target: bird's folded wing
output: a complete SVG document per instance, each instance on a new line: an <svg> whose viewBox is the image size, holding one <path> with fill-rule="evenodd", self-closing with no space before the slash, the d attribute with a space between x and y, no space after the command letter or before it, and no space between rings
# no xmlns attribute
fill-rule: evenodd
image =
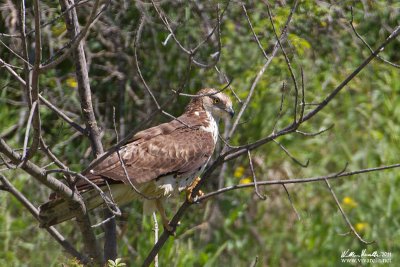
<svg viewBox="0 0 400 267"><path fill-rule="evenodd" d="M194 128L182 127L173 129L169 126L169 132L160 129L161 124L157 129L151 128L145 131L153 130L152 136L141 134L139 138L121 148L118 152L113 153L100 164L93 169L90 174L91 178L102 177L106 177L115 181L129 183L128 179L135 184L141 184L166 175L173 174L182 175L198 171L208 160L212 154L214 149L214 143L211 133L199 129L199 127ZM121 164L122 159L125 165Z"/></svg>

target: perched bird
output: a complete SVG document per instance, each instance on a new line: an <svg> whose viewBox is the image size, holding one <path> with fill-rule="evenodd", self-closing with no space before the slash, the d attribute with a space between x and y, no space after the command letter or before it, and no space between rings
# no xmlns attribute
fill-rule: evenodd
<svg viewBox="0 0 400 267"><path fill-rule="evenodd" d="M232 117L234 112L230 98L225 94L214 89L207 88L199 91L196 97L193 97L182 115L171 121L139 132L125 145L116 152L112 153L90 171L86 176L89 180L98 186L119 205L125 204L134 199L144 200L144 214L150 214L156 209L160 212L163 224L167 230L171 230L163 205L166 199L186 190L188 199L192 198L191 194L194 187L199 181L199 176L204 170L214 151L218 137L218 123L221 117ZM42 222L42 226L51 226L73 218L74 212L63 198L56 198L40 206L39 216ZM91 210L103 204L104 201L98 192L86 181L81 179L75 184L85 202L87 210Z"/></svg>

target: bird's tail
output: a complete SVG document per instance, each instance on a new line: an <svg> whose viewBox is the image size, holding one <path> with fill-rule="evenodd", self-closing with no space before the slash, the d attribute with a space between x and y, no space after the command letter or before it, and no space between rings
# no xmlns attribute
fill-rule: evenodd
<svg viewBox="0 0 400 267"><path fill-rule="evenodd" d="M39 207L39 216L41 223L41 227L47 227L58 224L71 219L75 217L74 207L71 207L68 202L61 198L57 198L59 199L52 200L45 203ZM112 184L112 185L101 188L106 195L115 201L119 205L125 204L127 202L135 198L135 194L132 193L132 189L130 187L123 184ZM98 191L92 189L85 192L81 194L86 206L86 210L89 211L94 209L103 204L104 202ZM109 188L111 189L111 195L110 197Z"/></svg>

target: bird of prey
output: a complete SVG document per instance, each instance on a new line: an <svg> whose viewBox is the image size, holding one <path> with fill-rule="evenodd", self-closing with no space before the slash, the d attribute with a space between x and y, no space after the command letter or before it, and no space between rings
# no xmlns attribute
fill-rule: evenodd
<svg viewBox="0 0 400 267"><path fill-rule="evenodd" d="M99 164L89 171L86 177L92 182L98 186L119 205L125 204L134 199L144 200L144 214L150 214L157 209L160 213L164 227L168 230L171 230L163 205L167 198L178 195L178 193L186 190L188 199L192 198L191 191L199 181L199 176L205 168L214 151L218 136L218 123L221 118L234 116L231 99L225 94L214 89L206 88L201 90L193 97L182 115L172 121L138 132L129 142L107 157ZM74 212L63 198L56 198L40 206L40 218L43 226L51 226L73 218ZM103 204L103 200L99 193L86 180L78 180L76 186L85 202L87 210L91 210Z"/></svg>

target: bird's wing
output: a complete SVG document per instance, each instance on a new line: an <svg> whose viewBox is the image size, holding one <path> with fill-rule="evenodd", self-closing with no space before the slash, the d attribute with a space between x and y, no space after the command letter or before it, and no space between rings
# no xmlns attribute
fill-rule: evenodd
<svg viewBox="0 0 400 267"><path fill-rule="evenodd" d="M95 182L102 179L102 177L106 177L117 182L129 183L128 176L131 183L138 184L144 183L165 175L173 174L182 175L199 170L208 160L212 154L215 146L211 133L202 130L192 122L188 127L177 121L173 121L146 130L139 133L133 138L132 142L122 147L119 151L112 154L90 172L89 178ZM120 158L123 160L127 174L125 172L124 167L121 163Z"/></svg>

